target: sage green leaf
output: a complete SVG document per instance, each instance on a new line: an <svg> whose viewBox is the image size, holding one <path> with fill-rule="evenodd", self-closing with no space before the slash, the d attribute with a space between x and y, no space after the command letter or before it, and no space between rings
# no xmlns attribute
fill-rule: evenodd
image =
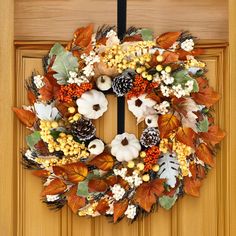
<svg viewBox="0 0 236 236"><path fill-rule="evenodd" d="M78 59L71 54L73 53L66 51L64 51L64 52L58 55L55 60L53 64L52 69L58 73L53 75L57 80L58 84L62 85L66 83L66 81L69 77L69 72L72 71L76 71L76 70L78 67Z"/></svg>
<svg viewBox="0 0 236 236"><path fill-rule="evenodd" d="M88 185L88 181L87 179L83 181L78 183L77 195L80 196L86 197L89 196Z"/></svg>
<svg viewBox="0 0 236 236"><path fill-rule="evenodd" d="M55 43L53 47L51 49L49 53L49 57L52 58L54 55L57 56L64 53L65 52L65 48L59 43Z"/></svg>
<svg viewBox="0 0 236 236"><path fill-rule="evenodd" d="M153 39L153 32L149 29L141 29L140 34L141 32L142 38L144 41L152 41Z"/></svg>
<svg viewBox="0 0 236 236"><path fill-rule="evenodd" d="M193 88L192 92L198 92L199 91L199 87L197 82L194 78L193 80L194 84L193 82Z"/></svg>
<svg viewBox="0 0 236 236"><path fill-rule="evenodd" d="M177 199L177 196L170 197L168 196L163 196L159 198L159 202L160 206L167 210L171 209L171 208L175 203Z"/></svg>
<svg viewBox="0 0 236 236"><path fill-rule="evenodd" d="M41 137L40 132L38 131L36 131L26 137L26 141L28 146L32 149L34 148L35 144L36 144L40 141Z"/></svg>
<svg viewBox="0 0 236 236"><path fill-rule="evenodd" d="M204 120L200 121L196 124L198 132L207 132L208 131L209 123L207 118L205 116Z"/></svg>

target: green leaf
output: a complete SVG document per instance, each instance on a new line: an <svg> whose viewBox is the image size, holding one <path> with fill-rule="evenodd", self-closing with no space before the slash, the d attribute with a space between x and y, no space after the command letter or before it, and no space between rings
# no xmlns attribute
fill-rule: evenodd
<svg viewBox="0 0 236 236"><path fill-rule="evenodd" d="M144 41L152 41L153 39L153 32L149 29L141 29L141 31L140 32Z"/></svg>
<svg viewBox="0 0 236 236"><path fill-rule="evenodd" d="M58 138L60 133L61 133L61 131L51 130L50 134L52 135L54 139L57 139Z"/></svg>
<svg viewBox="0 0 236 236"><path fill-rule="evenodd" d="M86 197L89 196L88 185L88 179L87 179L83 181L78 183L77 195L80 196Z"/></svg>
<svg viewBox="0 0 236 236"><path fill-rule="evenodd" d="M65 52L65 48L59 43L55 43L53 47L51 49L49 53L49 57L52 58L54 55L57 56L64 53Z"/></svg>
<svg viewBox="0 0 236 236"><path fill-rule="evenodd" d="M175 203L177 199L177 196L170 197L168 196L163 196L159 198L159 202L160 206L167 210L171 209L171 208Z"/></svg>
<svg viewBox="0 0 236 236"><path fill-rule="evenodd" d="M35 131L35 132L27 136L26 139L27 145L32 149L34 148L35 144L36 144L40 141L41 137L41 136L39 131Z"/></svg>
<svg viewBox="0 0 236 236"><path fill-rule="evenodd" d="M69 71L76 71L76 70L78 67L78 59L72 55L72 53L67 51L63 51L65 52L61 53L57 56L53 65L52 68L57 74L52 75L57 79L58 84L62 85L66 83L66 81L69 77Z"/></svg>
<svg viewBox="0 0 236 236"><path fill-rule="evenodd" d="M207 118L204 118L204 120L200 121L196 124L198 132L207 132L208 131L209 123Z"/></svg>
<svg viewBox="0 0 236 236"><path fill-rule="evenodd" d="M193 88L192 92L198 92L199 91L199 87L197 82L194 78L193 80L194 84L193 82Z"/></svg>

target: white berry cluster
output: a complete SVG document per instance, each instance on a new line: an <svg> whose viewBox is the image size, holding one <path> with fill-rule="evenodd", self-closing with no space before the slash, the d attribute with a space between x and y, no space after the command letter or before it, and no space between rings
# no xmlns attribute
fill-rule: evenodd
<svg viewBox="0 0 236 236"><path fill-rule="evenodd" d="M100 62L100 57L93 51L91 51L89 55L83 54L81 55L81 59L83 59L86 65L82 70L84 75L88 77L93 76L94 76L95 72L94 74L94 63Z"/></svg>
<svg viewBox="0 0 236 236"><path fill-rule="evenodd" d="M74 83L78 85L79 86L83 83L89 82L89 80L85 77L87 76L78 76L78 73L74 71L69 71L69 78L67 82L71 84L75 84Z"/></svg>
<svg viewBox="0 0 236 236"><path fill-rule="evenodd" d="M38 75L37 75L33 77L33 81L35 85L38 89L41 89L45 84L43 81L44 76Z"/></svg>
<svg viewBox="0 0 236 236"><path fill-rule="evenodd" d="M114 174L117 176L121 176L124 180L125 176L126 178L127 168L123 168L121 169L114 169Z"/></svg>
<svg viewBox="0 0 236 236"><path fill-rule="evenodd" d="M191 95L189 94L192 92L193 88L193 84L194 84L193 80L190 80L185 83L185 87L184 88L179 84L175 86L172 87L174 95L178 98L185 96Z"/></svg>
<svg viewBox="0 0 236 236"><path fill-rule="evenodd" d="M113 193L113 198L117 201L118 201L123 198L123 197L125 193L125 189L120 186L119 184L115 184L112 188L111 186L112 195Z"/></svg>
<svg viewBox="0 0 236 236"><path fill-rule="evenodd" d="M133 219L134 219L135 215L136 217L137 209L135 205L128 205L128 207L125 212L124 214L128 217L126 218Z"/></svg>
<svg viewBox="0 0 236 236"><path fill-rule="evenodd" d="M170 103L168 101L164 101L159 104L157 104L154 106L154 110L155 108L157 112L159 114L165 115L164 114L168 113L168 108L170 107Z"/></svg>
<svg viewBox="0 0 236 236"><path fill-rule="evenodd" d="M60 197L58 194L56 195L46 195L46 198L47 202L53 202L59 199Z"/></svg>
<svg viewBox="0 0 236 236"><path fill-rule="evenodd" d="M160 87L161 91L163 95L163 96L168 97L169 97L172 91L169 87L162 84Z"/></svg>
<svg viewBox="0 0 236 236"><path fill-rule="evenodd" d="M180 47L184 50L189 52L193 50L194 48L194 43L193 39L186 39L185 41L181 43Z"/></svg>
<svg viewBox="0 0 236 236"><path fill-rule="evenodd" d="M171 77L170 74L163 70L161 72L161 80L167 85L172 84L174 81L174 77Z"/></svg>

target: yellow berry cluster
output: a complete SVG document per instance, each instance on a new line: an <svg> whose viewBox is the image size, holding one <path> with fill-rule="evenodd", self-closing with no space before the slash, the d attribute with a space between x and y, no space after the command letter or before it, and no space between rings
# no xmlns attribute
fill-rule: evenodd
<svg viewBox="0 0 236 236"><path fill-rule="evenodd" d="M190 59L189 61L188 59L186 66L185 66L187 70L189 67L198 67L203 68L207 65L203 62L199 61L195 59Z"/></svg>
<svg viewBox="0 0 236 236"><path fill-rule="evenodd" d="M51 154L55 151L62 151L65 156L76 156L80 158L81 157L87 157L90 155L87 151L84 143L79 143L74 140L73 141L73 136L68 134L62 133L60 133L58 139L57 137L56 142L51 134L50 130L58 127L58 123L55 121L47 121L41 120L40 122L40 126L41 130L40 133L41 137L44 142L48 143L48 149Z"/></svg>
<svg viewBox="0 0 236 236"><path fill-rule="evenodd" d="M167 153L168 151L168 143L169 143L168 139L164 139L166 138L162 139L161 140L159 146L160 151L163 153Z"/></svg>
<svg viewBox="0 0 236 236"><path fill-rule="evenodd" d="M78 113L74 114L74 115L69 117L68 120L71 124L72 123L79 120L81 117L82 116Z"/></svg>
<svg viewBox="0 0 236 236"><path fill-rule="evenodd" d="M163 62L164 58L162 55L158 55L156 58L156 59L159 64L157 64L156 69L159 73L160 72L164 70L165 72L170 73L172 70L173 69L169 66L167 66L163 67L163 65L159 63Z"/></svg>
<svg viewBox="0 0 236 236"><path fill-rule="evenodd" d="M137 73L145 75L145 78L151 80L151 76L147 77L146 73L146 69L150 67L148 63L151 59L151 54L149 53L149 49L156 45L155 44L155 43L151 41L141 41L143 42L138 42L132 45L127 46L127 47L119 45L114 45L113 47L109 48L106 49L103 61L105 63L110 67L116 67L119 73L127 69L132 69L137 71Z"/></svg>
<svg viewBox="0 0 236 236"><path fill-rule="evenodd" d="M89 204L89 206L84 208L80 210L79 211L78 215L80 216L84 216L89 215L91 216L95 213L97 205L98 205L98 202L93 202L95 203Z"/></svg>

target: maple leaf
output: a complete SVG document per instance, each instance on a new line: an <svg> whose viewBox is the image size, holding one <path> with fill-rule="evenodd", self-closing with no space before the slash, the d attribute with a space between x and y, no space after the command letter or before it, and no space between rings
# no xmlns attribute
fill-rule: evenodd
<svg viewBox="0 0 236 236"><path fill-rule="evenodd" d="M176 133L176 139L180 142L184 144L193 148L195 148L195 143L197 135L191 128L185 127L179 127Z"/></svg>
<svg viewBox="0 0 236 236"><path fill-rule="evenodd" d="M50 172L46 170L36 170L32 171L32 174L38 177L40 177L44 178L49 176L50 174Z"/></svg>
<svg viewBox="0 0 236 236"><path fill-rule="evenodd" d="M161 47L165 49L167 49L171 47L177 40L181 34L181 32L167 32L161 35L156 39L156 43Z"/></svg>
<svg viewBox="0 0 236 236"><path fill-rule="evenodd" d="M72 187L71 187L68 193L67 198L68 205L71 209L73 212L74 213L76 214L78 210L86 205L86 201L85 197L78 196L76 193L77 193L77 187L76 185Z"/></svg>
<svg viewBox="0 0 236 236"><path fill-rule="evenodd" d="M171 114L167 114L159 116L158 121L158 125L160 132L160 137L163 138L167 137L170 133L179 127L180 123L180 122L175 115Z"/></svg>
<svg viewBox="0 0 236 236"><path fill-rule="evenodd" d="M164 188L163 184L165 181L165 179L156 179L148 183L144 183L140 185L137 189L134 197L136 202L138 203L140 207L142 207L145 211L150 212L151 209L154 203L156 203L157 199L157 197L161 196L165 189Z"/></svg>
<svg viewBox="0 0 236 236"><path fill-rule="evenodd" d="M78 163L73 163L65 165L64 168L66 175L67 173L68 180L72 182L73 183L77 183L84 180L86 177L88 173L88 169L87 169L86 165L80 162L76 162Z"/></svg>
<svg viewBox="0 0 236 236"><path fill-rule="evenodd" d="M192 93L191 95L194 100L199 104L204 105L208 107L212 106L214 104L219 100L220 96L217 92L213 90L213 88L208 85L208 81L205 79L201 77L200 77L196 79L198 83L199 89L200 90L196 93Z"/></svg>
<svg viewBox="0 0 236 236"><path fill-rule="evenodd" d="M201 181L200 179L195 179L191 177L184 177L184 190L186 194L196 197L199 197L200 193Z"/></svg>
<svg viewBox="0 0 236 236"><path fill-rule="evenodd" d="M74 43L75 45L81 47L79 48L84 48L88 47L88 46L91 42L93 31L93 24L90 24L86 27L82 27L77 29L74 33Z"/></svg>
<svg viewBox="0 0 236 236"><path fill-rule="evenodd" d="M114 223L116 223L119 218L123 215L126 210L128 206L128 199L124 199L124 200L114 203L114 216L113 214Z"/></svg>
<svg viewBox="0 0 236 236"><path fill-rule="evenodd" d="M202 139L208 144L211 146L211 145L214 146L220 142L224 137L226 133L219 128L218 126L214 125L213 125L208 128L208 132L202 132L199 134Z"/></svg>
<svg viewBox="0 0 236 236"><path fill-rule="evenodd" d="M98 205L96 207L96 211L97 211L102 215L106 214L107 210L109 210L109 208L110 208L107 200L105 199L101 199L98 203Z"/></svg>
<svg viewBox="0 0 236 236"><path fill-rule="evenodd" d="M89 163L91 165L93 165L100 169L104 171L108 171L108 170L112 169L112 168L114 165L114 160L112 156L109 154L107 153L103 153L93 158Z"/></svg>
<svg viewBox="0 0 236 236"><path fill-rule="evenodd" d="M214 166L214 162L212 153L209 149L206 144L202 143L197 147L197 148L195 152L196 156L205 163L213 167Z"/></svg>
<svg viewBox="0 0 236 236"><path fill-rule="evenodd" d="M19 108L14 107L13 110L20 121L25 125L30 128L33 126L36 120L36 116L35 113L32 112L28 110L26 110Z"/></svg>
<svg viewBox="0 0 236 236"><path fill-rule="evenodd" d="M88 184L89 192L103 192L107 190L108 186L106 182L104 181L106 180L98 179L92 179L90 180L89 180Z"/></svg>
<svg viewBox="0 0 236 236"><path fill-rule="evenodd" d="M44 188L41 194L43 196L50 195L54 195L62 193L67 189L67 186L61 179L57 178L53 180L49 183L49 185Z"/></svg>

